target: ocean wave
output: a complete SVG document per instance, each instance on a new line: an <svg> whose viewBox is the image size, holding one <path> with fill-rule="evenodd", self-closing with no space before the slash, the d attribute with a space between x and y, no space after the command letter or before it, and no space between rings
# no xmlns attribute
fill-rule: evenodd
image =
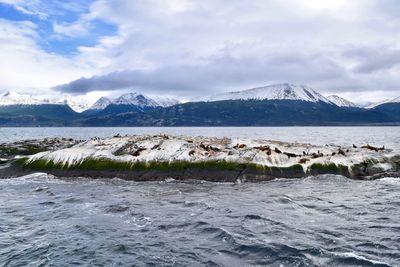
<svg viewBox="0 0 400 267"><path fill-rule="evenodd" d="M375 181L379 182L384 183L396 184L400 184L400 178L398 177L383 177L385 178L381 178Z"/></svg>
<svg viewBox="0 0 400 267"><path fill-rule="evenodd" d="M353 181L343 184L341 178L332 177L332 182L323 182L330 178L299 180L295 179L260 183L245 183L241 185L205 183L181 183L135 182L115 180L111 181L87 179L60 179L39 173L15 179L0 180L0 239L5 245L0 247L0 263L4 259L10 259L8 265L25 265L37 259L51 255L49 265L61 266L75 263L110 266L120 261L122 266L134 262L138 265L166 263L164 265L193 266L215 264L221 266L379 266L397 266L400 259L398 254L400 241L398 236L399 206L398 179L388 177L380 180L363 182ZM42 243L51 243L49 250L35 250Z"/></svg>
<svg viewBox="0 0 400 267"><path fill-rule="evenodd" d="M0 179L0 184L4 184L15 185L30 183L42 184L43 183L54 184L58 184L67 183L66 181L59 179L56 177L50 174L43 173L37 172L39 173L34 173L14 178L8 178Z"/></svg>
<svg viewBox="0 0 400 267"><path fill-rule="evenodd" d="M391 265L385 262L369 259L363 256L357 254L353 252L346 252L338 253L340 252L336 252L331 254L334 256L333 260L341 264L348 264L362 266L386 267L391 267Z"/></svg>

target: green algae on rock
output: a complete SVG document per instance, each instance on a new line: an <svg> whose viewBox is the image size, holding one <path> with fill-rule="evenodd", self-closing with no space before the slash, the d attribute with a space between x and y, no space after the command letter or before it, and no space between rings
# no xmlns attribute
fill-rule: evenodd
<svg viewBox="0 0 400 267"><path fill-rule="evenodd" d="M342 147L333 145L319 146L307 144L289 143L275 141L226 138L194 137L158 135L138 135L136 136L116 136L112 138L94 138L70 147L42 152L19 160L17 165L21 168L32 171L40 171L62 176L116 177L135 180L156 180L171 177L175 179L199 179L217 181L233 181L237 180L256 181L268 180L279 177L292 178L323 174L336 174L357 179L369 179L389 173L395 176L399 173L400 156L395 152L388 149L369 149L373 146L357 147Z"/></svg>

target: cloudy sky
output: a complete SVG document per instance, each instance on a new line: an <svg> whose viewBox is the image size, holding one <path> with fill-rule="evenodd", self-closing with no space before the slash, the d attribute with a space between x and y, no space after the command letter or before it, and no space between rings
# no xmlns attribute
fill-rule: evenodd
<svg viewBox="0 0 400 267"><path fill-rule="evenodd" d="M0 0L0 91L12 90L44 96L66 93L94 100L99 96L106 95L112 96L128 91L137 91L152 96L175 96L183 100L220 92L237 90L276 83L286 82L309 85L325 95L334 93L356 102L370 102L400 96L400 0L339 0L331 1L309 0L167 0L83 0L79 1L45 0Z"/></svg>

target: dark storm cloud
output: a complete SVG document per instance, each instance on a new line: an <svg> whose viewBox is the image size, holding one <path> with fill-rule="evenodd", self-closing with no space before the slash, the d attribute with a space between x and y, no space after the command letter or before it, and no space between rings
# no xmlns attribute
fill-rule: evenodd
<svg viewBox="0 0 400 267"><path fill-rule="evenodd" d="M95 76L88 78L81 78L66 84L60 85L53 88L58 91L75 94L79 94L94 91L108 91L132 88L154 93L172 93L189 96L198 94L198 90L208 93L217 90L225 90L248 85L263 85L273 82L297 82L302 83L315 80L328 80L340 78L345 74L342 68L330 60L320 55L286 54L268 57L263 60L255 58L237 58L230 56L222 56L210 58L207 64L185 65L172 65L150 70L130 70L115 72L100 76Z"/></svg>

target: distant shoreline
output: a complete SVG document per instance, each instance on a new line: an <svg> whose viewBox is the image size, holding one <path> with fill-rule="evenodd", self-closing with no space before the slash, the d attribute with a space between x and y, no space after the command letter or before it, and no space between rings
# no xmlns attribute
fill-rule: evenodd
<svg viewBox="0 0 400 267"><path fill-rule="evenodd" d="M298 127L400 127L400 121L395 123L385 123L353 124L337 124L315 125L311 124L307 125L298 125L294 124L286 125L228 125L185 125L163 126L159 126L155 125L151 126L136 125L128 126L130 125L110 126L76 126L62 125L38 126L29 126L15 125L17 126L0 125L0 128L183 128L206 128L210 127L215 128L261 128Z"/></svg>

